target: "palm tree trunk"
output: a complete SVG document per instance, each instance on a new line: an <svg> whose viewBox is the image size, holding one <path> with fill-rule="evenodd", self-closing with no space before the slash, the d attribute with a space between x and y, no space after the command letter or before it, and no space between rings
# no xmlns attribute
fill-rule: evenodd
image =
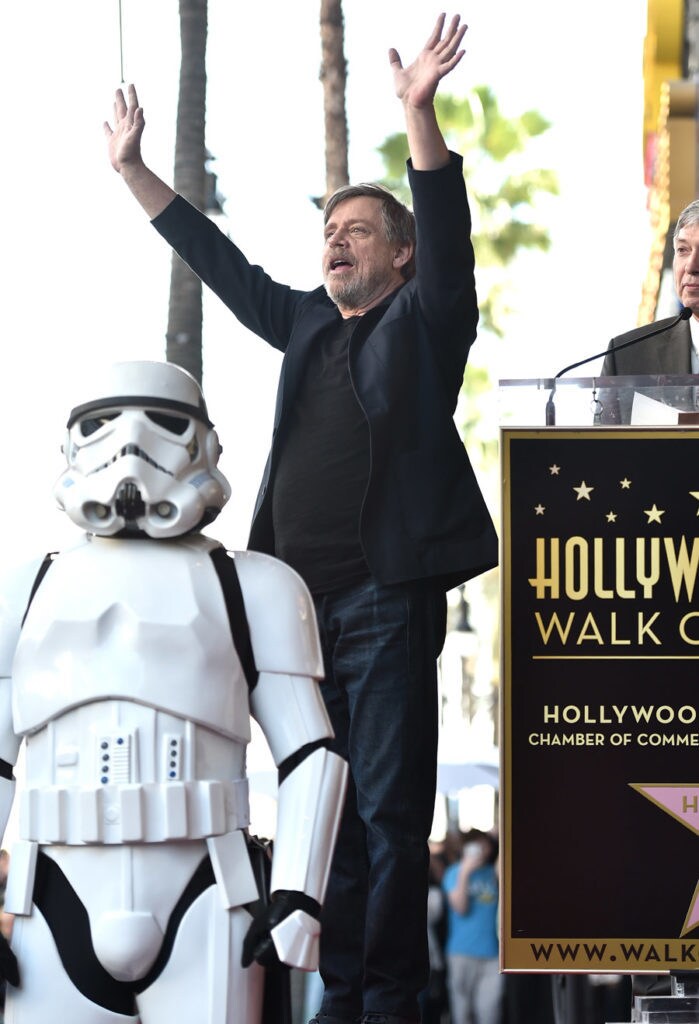
<svg viewBox="0 0 699 1024"><path fill-rule="evenodd" d="M344 24L341 0L321 0L320 21L321 49L322 56L320 74L324 96L326 182L326 199L336 188L349 183L348 158L348 134L345 97L346 87L346 62L344 54ZM317 205L325 205L322 201Z"/></svg>
<svg viewBox="0 0 699 1024"><path fill-rule="evenodd" d="M181 48L181 60L175 148L174 189L202 211L205 204L205 162L206 76L207 0L179 0ZM168 323L166 339L166 358L188 370L201 383L202 377L202 283L177 256L173 254L171 272Z"/></svg>

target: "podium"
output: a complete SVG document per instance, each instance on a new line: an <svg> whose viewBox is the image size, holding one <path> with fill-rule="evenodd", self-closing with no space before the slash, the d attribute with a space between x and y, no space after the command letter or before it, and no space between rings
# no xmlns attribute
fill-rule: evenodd
<svg viewBox="0 0 699 1024"><path fill-rule="evenodd" d="M699 992L694 984L699 968L699 429L699 377L602 377L553 380L501 381L502 577L501 966L503 971L588 974L670 975L670 995L636 996L634 1020L699 1020Z"/></svg>

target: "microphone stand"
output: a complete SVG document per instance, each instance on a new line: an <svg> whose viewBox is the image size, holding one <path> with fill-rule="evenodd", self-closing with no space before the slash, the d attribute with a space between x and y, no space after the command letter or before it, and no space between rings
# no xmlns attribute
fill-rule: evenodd
<svg viewBox="0 0 699 1024"><path fill-rule="evenodd" d="M680 312L670 323L615 346L609 346L606 350L585 358L567 366L555 375L553 383L545 409L545 426L554 426L556 421L554 398L556 387L556 381L563 375L569 371L596 359L605 356L609 353L619 351L648 339L671 329L676 326L679 322L689 320L692 315L692 309L683 306Z"/></svg>

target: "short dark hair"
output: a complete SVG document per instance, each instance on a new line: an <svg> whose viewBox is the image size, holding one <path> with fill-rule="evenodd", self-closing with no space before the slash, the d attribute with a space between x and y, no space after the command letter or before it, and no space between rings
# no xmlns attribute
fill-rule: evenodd
<svg viewBox="0 0 699 1024"><path fill-rule="evenodd" d="M405 280L412 278L415 273L414 250L416 243L415 217L411 210L396 198L390 190L379 184L373 183L360 183L360 184L342 186L333 192L327 201L324 210L324 225L327 223L333 211L340 203L352 198L365 197L376 199L381 203L382 219L387 241L392 244L413 246L413 254L408 262L400 269Z"/></svg>
<svg viewBox="0 0 699 1024"><path fill-rule="evenodd" d="M489 851L485 859L485 863L492 864L497 860L499 852L499 841L497 836L491 832L487 832L476 828L472 828L465 833L462 833L462 839L464 846L471 842L480 841L478 842L486 841L489 847Z"/></svg>

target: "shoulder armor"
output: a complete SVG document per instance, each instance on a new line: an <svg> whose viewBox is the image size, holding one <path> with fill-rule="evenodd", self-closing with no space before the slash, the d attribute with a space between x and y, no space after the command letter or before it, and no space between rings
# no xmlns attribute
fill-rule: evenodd
<svg viewBox="0 0 699 1024"><path fill-rule="evenodd" d="M299 674L319 678L323 677L323 663L318 634L314 605L309 591L301 577L285 563L269 555L251 551L230 553L234 557L247 615L256 668L259 672Z"/></svg>

